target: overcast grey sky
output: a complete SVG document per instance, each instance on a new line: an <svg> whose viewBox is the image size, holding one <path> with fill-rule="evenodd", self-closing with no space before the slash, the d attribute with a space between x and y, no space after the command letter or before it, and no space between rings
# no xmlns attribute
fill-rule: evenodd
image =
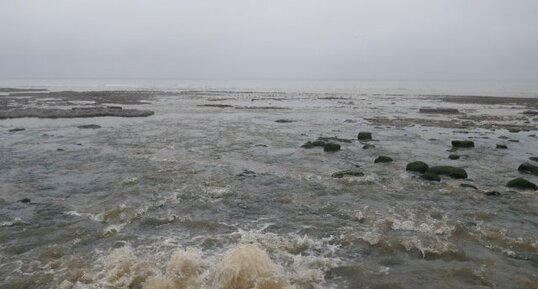
<svg viewBox="0 0 538 289"><path fill-rule="evenodd" d="M0 78L167 78L190 79L364 79L538 80L538 0L266 0L212 0L171 1L159 0L0 0Z"/></svg>

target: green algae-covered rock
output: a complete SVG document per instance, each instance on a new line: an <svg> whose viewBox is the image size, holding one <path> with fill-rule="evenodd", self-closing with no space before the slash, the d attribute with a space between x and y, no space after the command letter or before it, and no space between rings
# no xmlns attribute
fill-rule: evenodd
<svg viewBox="0 0 538 289"><path fill-rule="evenodd" d="M450 166L435 166L430 168L426 171L429 172L434 173L440 175L445 175L453 178L460 179L467 178L467 174L465 170L461 168Z"/></svg>
<svg viewBox="0 0 538 289"><path fill-rule="evenodd" d="M538 186L535 184L523 178L517 178L510 181L506 184L506 186L511 188L526 189L537 190L538 188Z"/></svg>
<svg viewBox="0 0 538 289"><path fill-rule="evenodd" d="M425 173L429 167L427 164L421 161L416 161L407 164L406 169L408 171L412 171L416 172Z"/></svg>
<svg viewBox="0 0 538 289"><path fill-rule="evenodd" d="M372 133L370 132L359 132L358 135L358 140L363 141L372 140Z"/></svg>
<svg viewBox="0 0 538 289"><path fill-rule="evenodd" d="M518 167L518 171L525 173L536 175L538 176L538 166L535 165L527 162L522 164Z"/></svg>
<svg viewBox="0 0 538 289"><path fill-rule="evenodd" d="M386 163L391 162L394 160L390 157L386 156L381 156L377 157L374 161L374 163Z"/></svg>
<svg viewBox="0 0 538 289"><path fill-rule="evenodd" d="M432 172L427 171L427 172L421 175L421 178L432 181L437 181L438 183L441 179L439 175Z"/></svg>
<svg viewBox="0 0 538 289"><path fill-rule="evenodd" d="M456 160L460 159L460 156L456 154L450 154L448 158L452 160Z"/></svg>
<svg viewBox="0 0 538 289"><path fill-rule="evenodd" d="M338 144L334 143L326 143L324 147L324 151L327 152L335 152L340 150L341 148L342 147Z"/></svg>
<svg viewBox="0 0 538 289"><path fill-rule="evenodd" d="M474 143L473 141L465 140L453 140L451 143L453 147L458 148L469 148L474 147Z"/></svg>

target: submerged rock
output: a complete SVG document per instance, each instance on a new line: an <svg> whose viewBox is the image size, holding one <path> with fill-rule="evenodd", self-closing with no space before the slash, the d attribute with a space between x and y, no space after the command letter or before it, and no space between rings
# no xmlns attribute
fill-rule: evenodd
<svg viewBox="0 0 538 289"><path fill-rule="evenodd" d="M456 160L460 159L460 156L456 154L450 154L448 158L452 160Z"/></svg>
<svg viewBox="0 0 538 289"><path fill-rule="evenodd" d="M419 113L438 114L458 114L460 113L458 109L450 108L420 108L419 111Z"/></svg>
<svg viewBox="0 0 538 289"><path fill-rule="evenodd" d="M536 162L538 162L538 157L531 157L528 159Z"/></svg>
<svg viewBox="0 0 538 289"><path fill-rule="evenodd" d="M537 190L538 188L538 186L535 184L523 178L517 178L510 181L506 184L506 186L511 188L526 189Z"/></svg>
<svg viewBox="0 0 538 289"><path fill-rule="evenodd" d="M525 173L536 175L538 176L538 166L534 165L530 163L523 163L518 167L518 171Z"/></svg>
<svg viewBox="0 0 538 289"><path fill-rule="evenodd" d="M429 166L425 163L421 161L416 161L407 164L406 169L408 171L412 171L417 172L424 173L428 170Z"/></svg>
<svg viewBox="0 0 538 289"><path fill-rule="evenodd" d="M346 176L364 176L364 173L361 172L357 170L352 169L350 170L345 170L337 172L331 175L334 178L342 178Z"/></svg>
<svg viewBox="0 0 538 289"><path fill-rule="evenodd" d="M357 138L361 141L365 141L372 140L372 133L370 132L359 132Z"/></svg>
<svg viewBox="0 0 538 289"><path fill-rule="evenodd" d="M256 177L256 173L254 171L248 170L242 170L244 171L236 176L243 177Z"/></svg>
<svg viewBox="0 0 538 289"><path fill-rule="evenodd" d="M469 148L474 147L474 143L473 141L465 140L453 140L451 143L453 147L458 148Z"/></svg>
<svg viewBox="0 0 538 289"><path fill-rule="evenodd" d="M279 120L275 120L275 122L280 123L290 123L294 122L293 120L283 119L277 119Z"/></svg>
<svg viewBox="0 0 538 289"><path fill-rule="evenodd" d="M83 125L77 126L78 128L83 129L98 129L102 127L99 125L93 124L89 124L87 125Z"/></svg>
<svg viewBox="0 0 538 289"><path fill-rule="evenodd" d="M496 191L490 191L483 193L487 196L500 196L501 194L500 192Z"/></svg>
<svg viewBox="0 0 538 289"><path fill-rule="evenodd" d="M369 144L365 144L362 148L362 149L366 149L375 148L375 145Z"/></svg>
<svg viewBox="0 0 538 289"><path fill-rule="evenodd" d="M30 203L31 201L31 199L29 198L25 198L18 200L18 202L23 203Z"/></svg>
<svg viewBox="0 0 538 289"><path fill-rule="evenodd" d="M338 144L334 143L326 143L324 147L324 151L327 152L335 152L340 150L341 148L342 147Z"/></svg>
<svg viewBox="0 0 538 289"><path fill-rule="evenodd" d="M507 149L508 147L506 145L502 144L496 144L496 148L499 149Z"/></svg>
<svg viewBox="0 0 538 289"><path fill-rule="evenodd" d="M430 168L426 171L429 172L434 173L440 175L445 175L454 178L458 179L462 179L467 178L467 174L465 170L461 168L450 166L435 166Z"/></svg>
<svg viewBox="0 0 538 289"><path fill-rule="evenodd" d="M326 143L323 141L317 140L315 141L309 141L301 146L303 148L308 148L306 149L317 147L321 147L325 146Z"/></svg>
<svg viewBox="0 0 538 289"><path fill-rule="evenodd" d="M14 132L23 131L26 129L24 128L15 128L13 129L9 129L8 132Z"/></svg>
<svg viewBox="0 0 538 289"><path fill-rule="evenodd" d="M335 137L319 137L317 141L330 142L332 141L337 142L351 143L353 141L350 139L346 139Z"/></svg>
<svg viewBox="0 0 538 289"><path fill-rule="evenodd" d="M105 107L74 107L69 110L68 109L46 108L27 108L7 110L0 110L0 119L19 118L77 118L114 116L115 117L144 117L154 115L153 111L133 109L121 109Z"/></svg>
<svg viewBox="0 0 538 289"><path fill-rule="evenodd" d="M463 183L462 184L461 182L460 187L467 188L478 189L475 185Z"/></svg>
<svg viewBox="0 0 538 289"><path fill-rule="evenodd" d="M428 171L421 175L421 178L432 181L437 181L438 183L441 179L439 175Z"/></svg>
<svg viewBox="0 0 538 289"><path fill-rule="evenodd" d="M381 156L377 157L374 161L374 163L386 163L391 162L394 160L390 157L386 156Z"/></svg>

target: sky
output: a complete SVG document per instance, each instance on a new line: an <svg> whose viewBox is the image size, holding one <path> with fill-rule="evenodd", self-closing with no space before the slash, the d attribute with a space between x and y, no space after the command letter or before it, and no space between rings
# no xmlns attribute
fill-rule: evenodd
<svg viewBox="0 0 538 289"><path fill-rule="evenodd" d="M240 0L174 0L0 0L0 78L164 78L187 79L371 79L394 80L538 80L538 1L534 0Z"/></svg>

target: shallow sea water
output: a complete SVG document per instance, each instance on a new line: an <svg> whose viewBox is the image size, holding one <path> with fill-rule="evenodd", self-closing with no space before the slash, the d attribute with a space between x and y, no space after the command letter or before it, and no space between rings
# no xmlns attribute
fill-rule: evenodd
<svg viewBox="0 0 538 289"><path fill-rule="evenodd" d="M154 109L155 115L146 118L22 119L0 120L0 288L220 288L224 289L269 288L538 288L538 192L513 191L503 186L509 180L520 175L516 167L538 152L537 131L513 133L503 130L435 128L416 125L408 127L377 126L364 119L376 116L392 116L450 119L448 115L418 115L418 107L439 105L461 109L468 114L515 115L523 111L522 107L442 103L413 94L401 95L359 93L209 92L199 91L190 95L158 97L150 105L132 106ZM465 167L471 180L444 179L440 183L426 181L404 170L406 163L414 160ZM322 136L352 139L336 153L326 153L321 148L303 149L302 144ZM448 160L451 139L474 139L476 148L458 151L461 160ZM376 148L365 150L356 138L358 131L372 131ZM336 179L330 175L344 169L360 169L365 176ZM204 107L199 104L226 104L243 107L278 107L286 109L248 109ZM378 155L392 156L394 163L373 164ZM78 129L82 124L99 124L101 129ZM484 196L483 191L501 191L501 197ZM508 143L509 150L495 150L496 143ZM460 187L461 183L472 183L481 190ZM10 134L8 128L23 127L27 130ZM538 184L538 176L523 176ZM276 119L289 119L292 123L276 123ZM509 142L498 137L505 136L520 142ZM28 196L32 203L16 202Z"/></svg>

